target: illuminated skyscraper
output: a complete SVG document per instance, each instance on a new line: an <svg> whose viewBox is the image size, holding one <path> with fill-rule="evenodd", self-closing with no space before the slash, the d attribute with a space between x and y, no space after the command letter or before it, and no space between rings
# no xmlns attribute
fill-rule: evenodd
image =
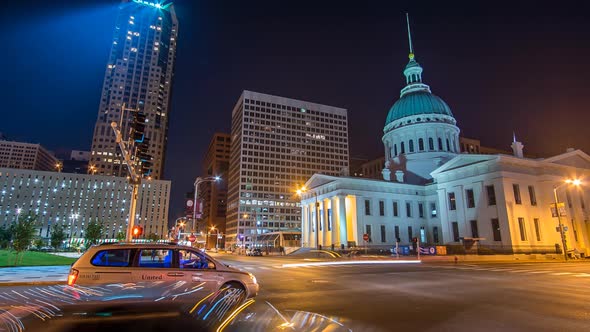
<svg viewBox="0 0 590 332"><path fill-rule="evenodd" d="M149 153L154 157L151 176L156 179L162 178L167 140L168 124L178 29L178 24L173 5L136 0L137 1L123 1L120 7L109 59L106 68L97 120L92 143L90 163L96 165L97 174L120 176L125 176L127 172L110 125L111 121L122 122L122 133L127 134L129 130L128 124L131 120L130 110L139 110L147 115L145 135L149 140Z"/></svg>
<svg viewBox="0 0 590 332"><path fill-rule="evenodd" d="M228 183L228 201L226 223L226 244L249 245L255 243L259 235L276 231L299 232L301 228L301 210L296 190L315 173L330 175L348 175L348 121L346 109L244 90L232 112L231 144Z"/></svg>

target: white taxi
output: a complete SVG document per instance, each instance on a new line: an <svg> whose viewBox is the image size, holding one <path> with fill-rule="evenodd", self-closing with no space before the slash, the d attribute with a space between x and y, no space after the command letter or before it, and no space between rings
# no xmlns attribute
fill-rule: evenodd
<svg viewBox="0 0 590 332"><path fill-rule="evenodd" d="M202 284L203 289L213 292L226 285L241 288L246 292L248 297L253 297L257 295L259 288L256 278L250 273L230 267L216 260L197 249L176 244L142 243L110 243L90 247L71 267L67 283L71 286L76 285L87 286L118 283L134 283L156 281L183 281L196 284Z"/></svg>

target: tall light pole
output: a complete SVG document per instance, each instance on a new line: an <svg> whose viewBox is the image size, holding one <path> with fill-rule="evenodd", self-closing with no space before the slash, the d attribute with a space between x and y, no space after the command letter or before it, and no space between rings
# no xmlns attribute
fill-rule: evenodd
<svg viewBox="0 0 590 332"><path fill-rule="evenodd" d="M55 165L55 167L57 171L57 172L61 172L63 168L63 163L60 161L58 161Z"/></svg>
<svg viewBox="0 0 590 332"><path fill-rule="evenodd" d="M253 238L253 247L255 247L258 231L258 226L259 222L257 216L257 212L255 208L252 212L252 214L254 218L255 234ZM246 213L244 213L243 217L244 219L249 218L249 215Z"/></svg>
<svg viewBox="0 0 590 332"><path fill-rule="evenodd" d="M209 176L211 177L200 178L202 177L197 177L194 184L195 188L194 200L193 207L193 213L192 232L196 231L195 226L195 221L197 218L197 209L198 189L200 184L204 182L216 182L222 179L218 176Z"/></svg>
<svg viewBox="0 0 590 332"><path fill-rule="evenodd" d="M315 197L315 212L316 210L315 217L316 215L315 221L316 245L316 249L319 249L319 204L317 194L318 193L314 191L313 193ZM301 187L303 188L297 190L297 194L301 196L301 195L308 190L304 187Z"/></svg>
<svg viewBox="0 0 590 332"><path fill-rule="evenodd" d="M215 226L211 226L210 231L216 230L216 244L215 248L217 252L218 249L218 245L219 235L219 231Z"/></svg>
<svg viewBox="0 0 590 332"><path fill-rule="evenodd" d="M561 221L559 207L559 202L557 190L560 187L567 184L571 184L578 187L581 183L581 181L577 179L568 179L560 185L554 186L553 187L554 198L555 210L558 221L559 229L562 242L564 258L566 262L568 260L567 249L567 244L565 234L564 227Z"/></svg>

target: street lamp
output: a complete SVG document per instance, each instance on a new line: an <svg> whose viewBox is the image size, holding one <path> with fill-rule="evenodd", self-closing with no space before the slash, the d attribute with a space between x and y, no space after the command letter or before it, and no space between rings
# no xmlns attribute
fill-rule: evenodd
<svg viewBox="0 0 590 332"><path fill-rule="evenodd" d="M57 172L61 172L62 168L63 170L63 165L61 161L58 161L55 165L55 167L57 171Z"/></svg>
<svg viewBox="0 0 590 332"><path fill-rule="evenodd" d="M215 249L217 252L218 248L219 232L219 231L215 226L211 226L210 231L216 230L216 244ZM207 238L208 240L209 236L209 234Z"/></svg>
<svg viewBox="0 0 590 332"><path fill-rule="evenodd" d="M185 225L185 222L184 221L180 221L182 222L178 223L177 224L178 231L177 240L180 240L181 234L181 227L182 229ZM178 222L178 218L177 221Z"/></svg>
<svg viewBox="0 0 590 332"><path fill-rule="evenodd" d="M194 184L195 188L194 200L193 207L193 214L192 231L195 231L195 222L197 214L197 207L198 191L199 185L203 182L216 182L221 180L221 177L217 176L209 176L211 177L200 178L202 177L197 177Z"/></svg>
<svg viewBox="0 0 590 332"><path fill-rule="evenodd" d="M316 245L316 249L320 249L319 240L319 204L317 194L318 193L314 191L313 193L315 197L315 208L316 212L315 214L316 216L315 221ZM307 191L307 187L306 189L304 185L302 188L297 190L297 194L301 196Z"/></svg>
<svg viewBox="0 0 590 332"><path fill-rule="evenodd" d="M97 169L95 165L89 165L88 168L88 174L92 174L94 175L96 173Z"/></svg>
<svg viewBox="0 0 590 332"><path fill-rule="evenodd" d="M561 186L569 184L579 187L581 185L581 181L578 179L566 179L562 184L555 186L554 184L553 188L554 198L555 210L558 221L559 229L562 242L564 258L566 262L568 260L567 249L567 244L565 236L564 227L561 221L559 208L558 206L559 202L557 190Z"/></svg>

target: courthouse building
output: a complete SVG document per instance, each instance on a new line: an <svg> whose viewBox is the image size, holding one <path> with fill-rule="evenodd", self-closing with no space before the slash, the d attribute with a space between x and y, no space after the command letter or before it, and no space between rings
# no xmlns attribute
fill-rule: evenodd
<svg viewBox="0 0 590 332"><path fill-rule="evenodd" d="M523 145L514 138L512 144L513 154L493 154L461 153L458 128L450 107L440 98L431 93L430 87L422 82L422 68L410 52L410 60L404 71L407 85L401 90L400 98L388 112L382 139L385 150L385 161L382 167L382 179L371 179L314 174L306 183L307 190L302 194L302 243L303 247L360 246L391 248L398 240L401 245L411 244L413 237L428 245L450 244L470 248L475 245L490 252L515 253L558 253L562 247L558 218L552 216L551 205L555 200L554 192L564 204L563 216L559 219L564 227L567 248L590 256L590 186L583 182L590 180L590 156L579 150L569 149L564 153L546 159L531 159L523 156ZM565 180L582 179L582 184L576 187ZM369 241L363 241L363 234L369 234Z"/></svg>

